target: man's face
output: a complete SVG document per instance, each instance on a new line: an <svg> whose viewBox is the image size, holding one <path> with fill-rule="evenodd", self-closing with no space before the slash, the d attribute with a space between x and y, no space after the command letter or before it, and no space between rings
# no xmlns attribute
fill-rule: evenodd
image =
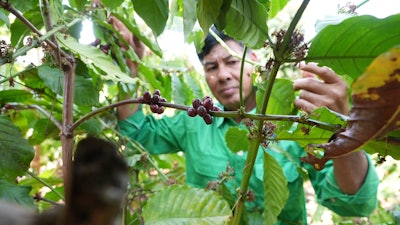
<svg viewBox="0 0 400 225"><path fill-rule="evenodd" d="M203 59L203 64L207 83L213 94L222 105L228 110L237 110L240 105L240 96L239 91L241 60L233 56L223 47L219 44L216 44L211 50ZM253 84L251 75L254 69L252 65L245 63L244 68L242 89L243 97L246 106L254 107L255 103L254 96L251 96L252 103L246 102L253 93ZM240 55L243 55L243 47L233 40L227 40L226 43L229 47L231 49ZM255 56L251 55L252 60L256 60Z"/></svg>

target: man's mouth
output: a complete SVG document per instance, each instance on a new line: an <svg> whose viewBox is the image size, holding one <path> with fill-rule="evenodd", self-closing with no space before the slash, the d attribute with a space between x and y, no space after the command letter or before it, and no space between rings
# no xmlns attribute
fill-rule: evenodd
<svg viewBox="0 0 400 225"><path fill-rule="evenodd" d="M232 87L225 87L227 88L223 88L219 93L222 95L230 95L234 94L237 90L236 89L238 88Z"/></svg>

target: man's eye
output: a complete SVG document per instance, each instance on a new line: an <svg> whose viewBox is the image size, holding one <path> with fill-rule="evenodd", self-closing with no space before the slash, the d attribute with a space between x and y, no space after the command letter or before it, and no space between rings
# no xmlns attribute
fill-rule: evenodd
<svg viewBox="0 0 400 225"><path fill-rule="evenodd" d="M229 65L234 65L240 61L237 60L231 60L226 63Z"/></svg>
<svg viewBox="0 0 400 225"><path fill-rule="evenodd" d="M217 68L217 66L209 66L211 67L206 67L206 72L211 72L216 70Z"/></svg>

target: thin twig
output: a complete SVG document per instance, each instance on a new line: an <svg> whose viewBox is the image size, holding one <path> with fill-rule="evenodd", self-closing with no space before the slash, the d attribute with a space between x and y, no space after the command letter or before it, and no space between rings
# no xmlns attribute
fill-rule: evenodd
<svg viewBox="0 0 400 225"><path fill-rule="evenodd" d="M7 109L20 110L34 109L40 111L46 118L50 119L57 128L61 131L62 131L62 126L60 122L56 119L53 117L51 117L51 114L43 108L41 106L32 104L28 105L10 104L12 103L8 104L7 105Z"/></svg>
<svg viewBox="0 0 400 225"><path fill-rule="evenodd" d="M256 114L244 113L242 114L237 111L210 111L211 115L216 117L233 118L248 118L261 121L265 120L278 121L289 121L296 122L313 126L323 129L331 131L335 131L341 128L342 125L325 123L323 122L305 118L295 115L276 115L260 114ZM97 109L83 116L72 125L69 129L73 130L83 123L85 121L98 114L109 110L116 107L129 104L141 104L138 99L128 99L111 104ZM158 104L161 106L187 111L189 106L171 103L165 102L159 102ZM346 115L341 117L346 118Z"/></svg>
<svg viewBox="0 0 400 225"><path fill-rule="evenodd" d="M43 36L41 32L28 20L8 1L6 2L0 1L0 6L11 13L22 22L32 31L38 35L41 36ZM53 49L56 50L58 49L58 45L48 39L43 40ZM72 60L70 55L60 49L60 54L64 57Z"/></svg>
<svg viewBox="0 0 400 225"><path fill-rule="evenodd" d="M32 177L47 187L53 192L61 199L64 200L64 196L55 189L48 183L44 180L32 172L28 171L27 173Z"/></svg>

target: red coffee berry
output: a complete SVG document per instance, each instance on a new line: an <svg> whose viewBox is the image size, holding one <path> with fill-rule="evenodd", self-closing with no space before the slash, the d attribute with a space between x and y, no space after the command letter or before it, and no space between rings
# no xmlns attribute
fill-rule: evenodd
<svg viewBox="0 0 400 225"><path fill-rule="evenodd" d="M207 113L207 114L203 116L203 120L204 120L206 124L210 124L214 121L213 120L211 115Z"/></svg>
<svg viewBox="0 0 400 225"><path fill-rule="evenodd" d="M192 105L196 110L200 105L201 107L202 103L200 99L197 98L192 101Z"/></svg>
<svg viewBox="0 0 400 225"><path fill-rule="evenodd" d="M108 54L110 46L111 45L108 44L104 45L100 45L99 47L101 51L102 49L103 53Z"/></svg>
<svg viewBox="0 0 400 225"><path fill-rule="evenodd" d="M165 110L163 106L159 106L157 112L158 114L162 114L164 111Z"/></svg>
<svg viewBox="0 0 400 225"><path fill-rule="evenodd" d="M145 93L144 91L143 98L144 103L150 103L151 99L151 95L150 92L146 91Z"/></svg>
<svg viewBox="0 0 400 225"><path fill-rule="evenodd" d="M98 38L97 38L90 44L93 46L98 46L100 44L101 40Z"/></svg>
<svg viewBox="0 0 400 225"><path fill-rule="evenodd" d="M143 96L139 96L141 97L138 97L138 102L141 103L145 103Z"/></svg>
<svg viewBox="0 0 400 225"><path fill-rule="evenodd" d="M199 106L197 109L197 114L202 117L208 114L208 113L207 109L203 106Z"/></svg>
<svg viewBox="0 0 400 225"><path fill-rule="evenodd" d="M203 99L203 101L207 99L213 99L209 96L204 96Z"/></svg>
<svg viewBox="0 0 400 225"><path fill-rule="evenodd" d="M203 100L203 105L207 110L211 110L213 107L213 102L211 98L207 98Z"/></svg>
<svg viewBox="0 0 400 225"><path fill-rule="evenodd" d="M221 109L217 106L213 106L211 110L212 111L222 111L222 109Z"/></svg>
<svg viewBox="0 0 400 225"><path fill-rule="evenodd" d="M156 89L155 89L153 94L159 96L160 96L160 90Z"/></svg>
<svg viewBox="0 0 400 225"><path fill-rule="evenodd" d="M197 110L195 108L191 107L190 106L187 110L187 114L191 117L195 117L197 114Z"/></svg>
<svg viewBox="0 0 400 225"><path fill-rule="evenodd" d="M151 104L150 106L150 110L154 113L158 113L159 107L159 106L155 104Z"/></svg>
<svg viewBox="0 0 400 225"><path fill-rule="evenodd" d="M158 104L160 100L160 96L158 95L153 95L153 97L151 99L151 103L154 104Z"/></svg>

